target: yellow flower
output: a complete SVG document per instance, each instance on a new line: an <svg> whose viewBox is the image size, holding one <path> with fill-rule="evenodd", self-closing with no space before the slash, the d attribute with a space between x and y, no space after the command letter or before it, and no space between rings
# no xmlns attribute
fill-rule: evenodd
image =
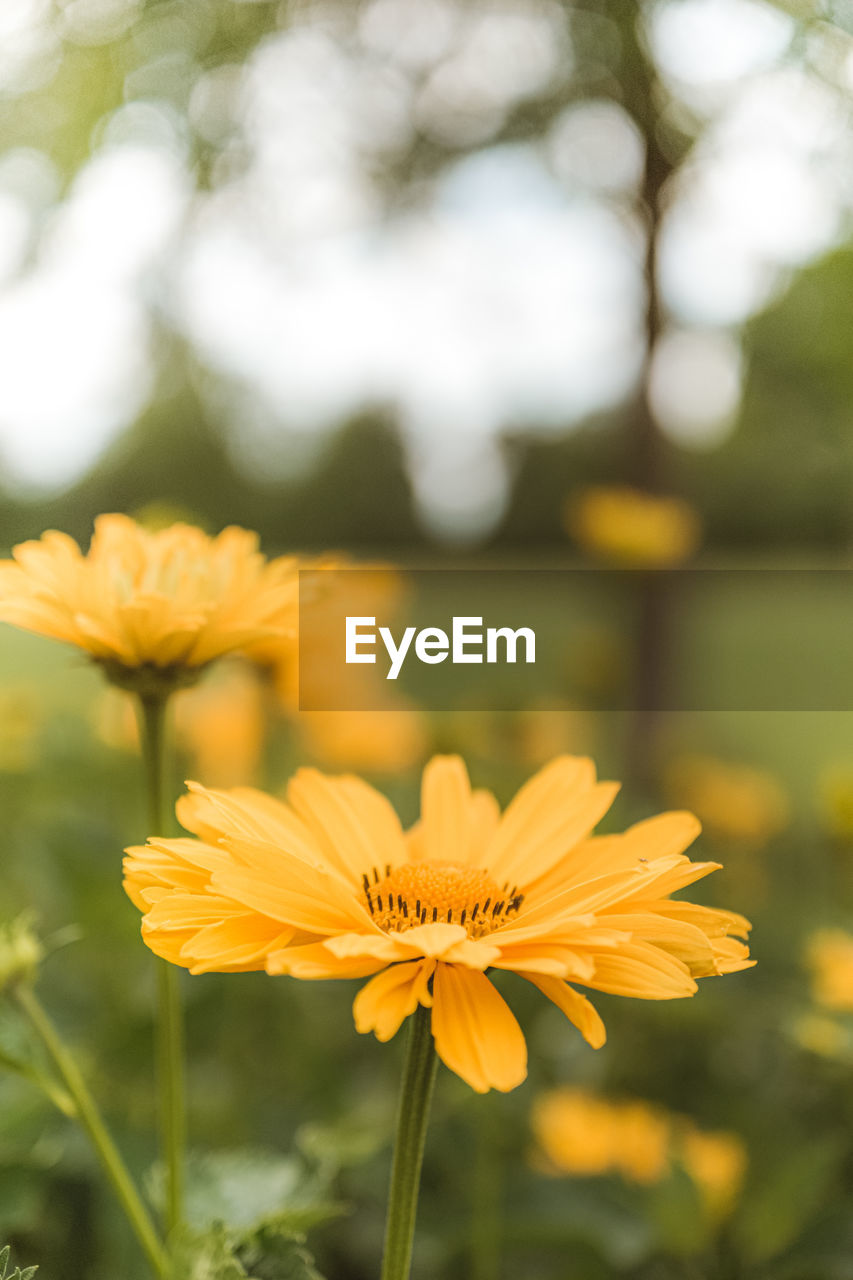
<svg viewBox="0 0 853 1280"><path fill-rule="evenodd" d="M135 713L133 697L128 692L113 686L106 686L91 707L91 720L97 739L112 751L123 751L135 753L140 749L139 723Z"/></svg>
<svg viewBox="0 0 853 1280"><path fill-rule="evenodd" d="M788 800L777 780L767 772L747 766L703 756L687 756L673 762L667 770L666 783L669 794L676 795L696 813L710 834L716 837L761 846L786 826L789 816Z"/></svg>
<svg viewBox="0 0 853 1280"><path fill-rule="evenodd" d="M573 753L582 742L588 745L599 725L588 713L553 700L547 706L534 703L517 711L485 709L454 710L430 716L431 738L442 752L457 752L473 758L488 760L491 765L534 769L558 755Z"/></svg>
<svg viewBox="0 0 853 1280"><path fill-rule="evenodd" d="M303 664L300 670L300 647L295 630L289 635L256 640L243 651L270 679L285 715L297 715L301 701L306 708L318 706L340 708L382 704L385 683L374 666L343 664L341 640L346 616L376 616L390 621L404 597L404 582L399 570L377 563L358 563L336 553L313 558L300 558L298 566L303 575L299 588L303 608L300 620Z"/></svg>
<svg viewBox="0 0 853 1280"><path fill-rule="evenodd" d="M743 1142L736 1134L725 1132L703 1132L689 1125L681 1137L680 1156L685 1169L699 1189L710 1213L715 1217L725 1216L731 1209L743 1182L747 1163L747 1155Z"/></svg>
<svg viewBox="0 0 853 1280"><path fill-rule="evenodd" d="M823 929L813 934L809 940L807 950L807 962L811 972L813 997L817 1003L828 1009L853 1011L853 936L840 929Z"/></svg>
<svg viewBox="0 0 853 1280"><path fill-rule="evenodd" d="M747 1163L745 1145L735 1133L701 1131L688 1119L641 1100L627 1101L608 1100L581 1089L562 1087L543 1093L533 1105L531 1120L538 1151L544 1156L543 1171L554 1176L598 1176L617 1172L626 1181L652 1186L667 1177L673 1161L678 1160L698 1188L711 1216L723 1217L731 1208L742 1183Z"/></svg>
<svg viewBox="0 0 853 1280"><path fill-rule="evenodd" d="M853 839L853 765L839 763L828 769L821 778L819 785L823 824L832 835L847 841Z"/></svg>
<svg viewBox="0 0 853 1280"><path fill-rule="evenodd" d="M148 531L123 514L98 516L89 552L84 556L73 539L54 530L14 548L14 561L0 562L0 618L23 628L76 645L100 663L113 682L140 690L147 679L157 688L187 682L212 660L267 638L293 634L296 625L297 563L293 557L268 562L257 550L257 535L232 526L212 539L194 527L180 524L158 531Z"/></svg>
<svg viewBox="0 0 853 1280"><path fill-rule="evenodd" d="M617 1171L627 1180L646 1185L660 1181L669 1170L671 1127L669 1117L661 1109L641 1101L615 1102L601 1098L580 1089L560 1088L540 1096L534 1105L532 1115L533 1130L539 1146L546 1158L546 1170L551 1173L578 1176L597 1176Z"/></svg>
<svg viewBox="0 0 853 1280"><path fill-rule="evenodd" d="M681 564L693 554L700 539L700 521L694 509L682 499L648 493L626 486L593 486L567 499L564 511L564 522L567 531L584 550L612 564L637 568L664 568Z"/></svg>
<svg viewBox="0 0 853 1280"><path fill-rule="evenodd" d="M0 690L0 772L15 773L26 773L36 762L38 737L43 717L44 709L35 689L20 685L9 686Z"/></svg>
<svg viewBox="0 0 853 1280"><path fill-rule="evenodd" d="M616 1166L626 1179L645 1185L656 1183L664 1177L669 1167L669 1153L671 1122L669 1118L662 1110L644 1102L621 1103L618 1115Z"/></svg>
<svg viewBox="0 0 853 1280"><path fill-rule="evenodd" d="M597 1048L606 1038L601 1018L578 986L650 1000L693 996L697 978L748 968L747 921L732 912L671 900L669 895L716 869L717 863L692 863L681 851L696 837L700 825L690 813L668 813L640 823L623 834L591 838L589 833L613 801L617 786L597 782L591 760L559 757L528 782L502 815L491 793L471 790L465 765L458 757L435 757L424 770L420 821L406 834L385 797L356 777L329 778L311 769L296 773L283 802L252 790L210 791L193 783L179 803L178 818L198 839L151 839L146 847L127 850L125 886L144 916L142 937L154 952L193 971L255 969L307 979L372 977L354 1000L355 1028L388 1041L419 1004L431 1009L432 1034L441 1060L478 1091L514 1089L526 1076L526 1046L520 1027L485 971L512 970L536 985Z"/></svg>
<svg viewBox="0 0 853 1280"><path fill-rule="evenodd" d="M299 713L294 720L300 734L303 747L310 756L333 768L359 768L368 772L396 774L409 770L425 757L427 740L423 717L413 708L401 703L384 709L357 711L320 711Z"/></svg>
<svg viewBox="0 0 853 1280"><path fill-rule="evenodd" d="M841 1024L829 1016L813 1013L800 1015L792 1024L792 1032L795 1040L803 1049L827 1058L842 1058L846 1056L849 1038Z"/></svg>
<svg viewBox="0 0 853 1280"><path fill-rule="evenodd" d="M252 669L244 664L230 663L227 670L220 669L220 675L185 693L177 700L175 720L178 739L190 752L195 771L215 786L232 785L250 780L255 776L263 751L265 726L263 689Z"/></svg>
<svg viewBox="0 0 853 1280"><path fill-rule="evenodd" d="M536 1099L532 1113L532 1127L539 1147L546 1158L545 1171L554 1174L564 1174L582 1177L603 1175L614 1169L617 1146L613 1107L605 1100L581 1090L567 1087L550 1091Z"/></svg>
<svg viewBox="0 0 853 1280"><path fill-rule="evenodd" d="M595 727L593 719L585 712L552 701L548 707L535 705L522 710L517 718L515 747L518 759L530 767L535 767L555 755L571 751L574 745L584 741L588 744Z"/></svg>

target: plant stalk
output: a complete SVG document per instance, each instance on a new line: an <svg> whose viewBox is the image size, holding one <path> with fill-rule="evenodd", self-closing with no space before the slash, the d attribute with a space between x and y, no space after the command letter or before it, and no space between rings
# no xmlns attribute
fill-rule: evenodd
<svg viewBox="0 0 853 1280"><path fill-rule="evenodd" d="M391 1175L381 1280L409 1280L421 1169L430 1107L438 1060L432 1039L430 1011L419 1005L412 1016L399 1100L396 1136Z"/></svg>
<svg viewBox="0 0 853 1280"><path fill-rule="evenodd" d="M177 969L167 961L156 958L158 1012L157 1043L159 1106L162 1156L166 1172L166 1231L170 1234L182 1223L184 1195L184 1155L186 1140L183 1021ZM168 792L166 780L167 753L166 746L167 698L162 696L139 696L142 749L148 795L149 834L162 836L168 833L171 825L166 806Z"/></svg>
<svg viewBox="0 0 853 1280"><path fill-rule="evenodd" d="M124 1211L131 1228L157 1275L163 1278L167 1272L167 1259L148 1212L107 1129L74 1058L64 1044L31 987L23 983L15 989L16 1000L44 1046L74 1105L74 1113L89 1137L109 1181Z"/></svg>

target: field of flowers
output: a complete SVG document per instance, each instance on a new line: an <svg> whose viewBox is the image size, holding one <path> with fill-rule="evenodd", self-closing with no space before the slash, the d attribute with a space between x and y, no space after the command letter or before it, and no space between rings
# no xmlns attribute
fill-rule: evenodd
<svg viewBox="0 0 853 1280"><path fill-rule="evenodd" d="M853 526L853 3L843 0L0 0L0 1280L499 1280L853 1280L853 665L850 661ZM342 658L347 619L400 638L400 678ZM456 623L486 626L483 664L444 659Z"/></svg>
<svg viewBox="0 0 853 1280"><path fill-rule="evenodd" d="M190 1280L361 1280L407 1276L422 1137L427 1132L411 1275L475 1280L825 1278L851 1275L853 996L853 715L841 712L672 712L655 718L655 754L638 769L630 714L591 710L298 712L293 696L297 642L293 560L262 561L241 535L213 541L180 525L154 534L121 520L103 521L87 563L62 539L32 547L3 572L3 672L0 773L5 821L3 922L0 937L0 1235L13 1246L13 1261L62 1280L161 1275ZM752 921L755 968L745 968L745 915ZM589 755L623 790L595 783ZM600 679L601 643L585 659Z"/></svg>

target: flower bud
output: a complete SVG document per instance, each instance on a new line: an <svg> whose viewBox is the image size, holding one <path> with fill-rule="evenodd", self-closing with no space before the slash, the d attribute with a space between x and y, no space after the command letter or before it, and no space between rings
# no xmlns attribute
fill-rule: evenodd
<svg viewBox="0 0 853 1280"><path fill-rule="evenodd" d="M26 912L10 921L0 922L0 995L9 993L14 987L24 983L32 983L44 954L43 946L31 926L31 916Z"/></svg>

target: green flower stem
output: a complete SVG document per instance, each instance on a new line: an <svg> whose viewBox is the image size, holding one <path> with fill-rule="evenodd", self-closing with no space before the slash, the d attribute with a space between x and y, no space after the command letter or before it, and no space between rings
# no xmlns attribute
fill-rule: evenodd
<svg viewBox="0 0 853 1280"><path fill-rule="evenodd" d="M157 979L159 1014L158 1037L158 1069L160 1096L162 1144L167 1175L166 1226L169 1233L181 1224L183 1217L184 1187L184 1154L186 1142L186 1125L183 1056L183 1018L176 969L167 962L157 958Z"/></svg>
<svg viewBox="0 0 853 1280"><path fill-rule="evenodd" d="M158 1023L158 1078L160 1101L161 1144L166 1173L166 1225L168 1234L173 1232L183 1220L184 1178L184 1154L186 1139L183 1020L177 970L168 962L157 958ZM167 696L139 696L143 756L146 776L149 811L149 836L168 834L171 824L166 808L167 793L166 772L167 753L166 744Z"/></svg>
<svg viewBox="0 0 853 1280"><path fill-rule="evenodd" d="M391 1175L381 1280L409 1280L421 1168L431 1100L437 1065L431 1029L430 1011L419 1005L412 1017L398 1108L396 1140Z"/></svg>
<svg viewBox="0 0 853 1280"><path fill-rule="evenodd" d="M492 1094L477 1099L474 1168L471 1188L472 1194L470 1225L470 1256L469 1260L470 1280L497 1280L500 1270L502 1224L501 1219L501 1172L502 1164L496 1138L500 1130Z"/></svg>
<svg viewBox="0 0 853 1280"><path fill-rule="evenodd" d="M75 1116L87 1133L138 1241L158 1276L165 1276L167 1268L166 1256L146 1208L109 1133L74 1059L60 1038L32 988L25 983L14 988L17 1002L43 1044L73 1103Z"/></svg>

